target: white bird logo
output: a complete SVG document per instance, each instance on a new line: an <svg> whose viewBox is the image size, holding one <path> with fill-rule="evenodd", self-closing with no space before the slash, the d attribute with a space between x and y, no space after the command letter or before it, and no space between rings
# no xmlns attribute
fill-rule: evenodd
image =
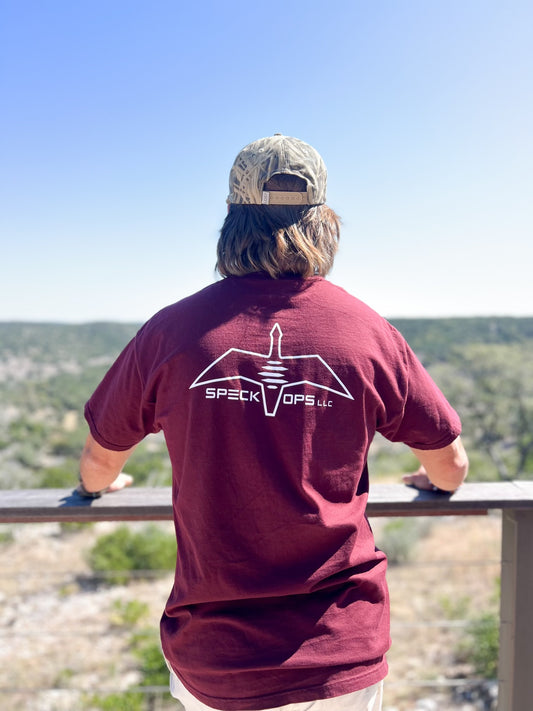
<svg viewBox="0 0 533 711"><path fill-rule="evenodd" d="M313 386L352 400L353 397L340 379L319 354L283 356L281 350L281 343L283 335L280 325L276 323L270 331L270 348L268 353L263 354L237 348L231 348L209 365L191 384L190 389L204 385L226 381L243 381L253 383L261 389L264 411L267 416L275 416L285 390L305 384ZM306 377L303 366L311 364L313 368L305 367ZM312 377L308 376L312 370ZM323 383L316 381L321 379Z"/></svg>

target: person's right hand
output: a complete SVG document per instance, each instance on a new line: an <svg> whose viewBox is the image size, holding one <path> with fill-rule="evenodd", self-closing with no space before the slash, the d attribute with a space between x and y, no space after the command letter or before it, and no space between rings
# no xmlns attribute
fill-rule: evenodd
<svg viewBox="0 0 533 711"><path fill-rule="evenodd" d="M403 475L402 478L403 483L421 490L434 490L435 488L430 480L424 467L422 465L416 472L408 474Z"/></svg>

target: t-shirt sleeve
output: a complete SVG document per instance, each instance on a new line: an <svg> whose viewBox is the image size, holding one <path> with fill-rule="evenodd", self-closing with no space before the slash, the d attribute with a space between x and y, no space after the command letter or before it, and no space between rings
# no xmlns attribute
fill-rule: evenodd
<svg viewBox="0 0 533 711"><path fill-rule="evenodd" d="M395 442L402 442L411 447L423 450L440 449L452 443L461 434L461 424L459 416L449 403L441 391L408 345L404 342L405 381L406 385L401 413L377 430L388 439Z"/></svg>
<svg viewBox="0 0 533 711"><path fill-rule="evenodd" d="M141 441L146 435L156 432L160 429L154 422L155 404L146 397L144 385L138 365L136 349L136 337L126 347L112 366L85 406L85 415L91 434L98 443L105 448L117 451L123 451L132 447Z"/></svg>

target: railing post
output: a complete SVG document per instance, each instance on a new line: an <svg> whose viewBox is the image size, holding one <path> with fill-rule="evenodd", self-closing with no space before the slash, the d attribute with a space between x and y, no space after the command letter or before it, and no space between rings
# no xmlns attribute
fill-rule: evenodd
<svg viewBox="0 0 533 711"><path fill-rule="evenodd" d="M533 510L508 509L503 511L502 522L502 538L500 636L498 711L523 711L533 708L533 616L531 612L533 597Z"/></svg>

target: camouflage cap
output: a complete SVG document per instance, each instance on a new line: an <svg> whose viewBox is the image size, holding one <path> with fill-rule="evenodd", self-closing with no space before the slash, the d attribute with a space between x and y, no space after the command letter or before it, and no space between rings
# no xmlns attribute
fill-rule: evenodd
<svg viewBox="0 0 533 711"><path fill-rule="evenodd" d="M230 190L227 202L232 204L295 205L318 205L326 202L327 170L321 157L315 149L301 140L276 133L274 136L260 139L249 144L239 153L230 172L229 185ZM303 178L307 184L307 192L294 192L264 191L264 185L275 174L290 174Z"/></svg>

